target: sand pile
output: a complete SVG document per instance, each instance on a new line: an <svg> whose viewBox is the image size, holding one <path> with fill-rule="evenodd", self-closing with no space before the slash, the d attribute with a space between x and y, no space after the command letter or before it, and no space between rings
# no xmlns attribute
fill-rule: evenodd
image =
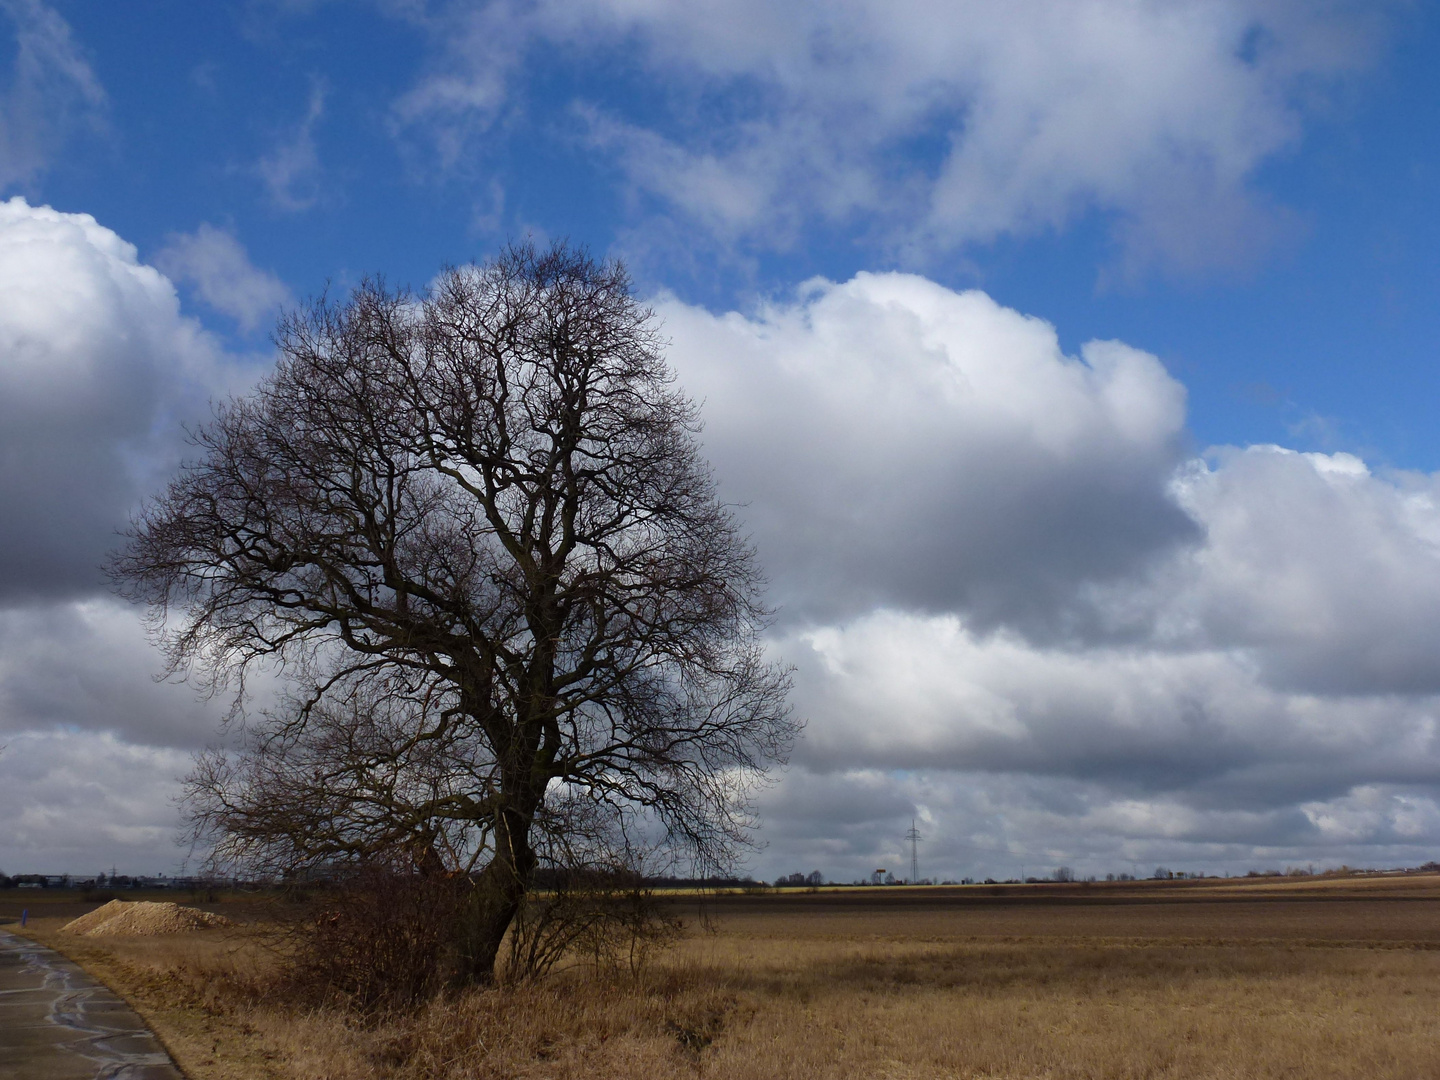
<svg viewBox="0 0 1440 1080"><path fill-rule="evenodd" d="M65 932L93 936L154 936L231 925L231 921L219 915L181 906L172 902L129 902L114 900L62 927Z"/></svg>
<svg viewBox="0 0 1440 1080"><path fill-rule="evenodd" d="M117 915L123 910L130 905L123 901L116 899L105 904L91 912L76 919L62 927L62 931L71 933L84 934L94 927Z"/></svg>

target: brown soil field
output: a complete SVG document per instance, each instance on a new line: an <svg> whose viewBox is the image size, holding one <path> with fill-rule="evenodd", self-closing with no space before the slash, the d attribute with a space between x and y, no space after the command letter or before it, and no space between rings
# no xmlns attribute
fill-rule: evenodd
<svg viewBox="0 0 1440 1080"><path fill-rule="evenodd" d="M572 967L534 985L468 992L413 1014L366 1023L336 1011L287 1005L266 994L270 959L252 935L266 907L238 896L201 906L237 920L229 930L145 938L77 938L57 928L94 907L57 894L0 895L0 921L30 908L29 934L78 960L129 999L152 1024L192 1080L267 1078L343 1080L506 1077L902 1078L1055 1078L1440 1077L1440 875L1319 879L845 890L722 896L673 900L688 927L682 939L636 976Z"/></svg>

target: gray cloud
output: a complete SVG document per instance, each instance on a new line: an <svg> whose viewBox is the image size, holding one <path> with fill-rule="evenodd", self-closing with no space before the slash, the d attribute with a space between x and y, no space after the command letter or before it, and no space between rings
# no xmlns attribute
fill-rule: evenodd
<svg viewBox="0 0 1440 1080"><path fill-rule="evenodd" d="M1440 746L1435 737L1440 696L1335 696L1290 692L1267 687L1255 659L1244 652L1183 652L1150 648L1040 648L1013 634L972 635L955 617L921 617L883 611L845 625L813 630L777 644L777 651L798 664L797 701L812 721L795 760L815 772L854 769L989 771L1094 781L1137 794L1169 793L1198 806L1265 807L1335 797L1362 783L1430 783L1440 778Z"/></svg>
<svg viewBox="0 0 1440 1080"><path fill-rule="evenodd" d="M174 778L187 772L191 761L186 753L141 745L107 734L58 730L29 732L9 739L0 759L0 814L6 822L6 836L0 848L0 866L7 872L69 873L91 877L116 865L123 873L175 874L181 867L186 851L175 844L182 822L173 801L178 789Z"/></svg>
<svg viewBox="0 0 1440 1080"><path fill-rule="evenodd" d="M920 875L936 879L1047 876L1063 865L1083 876L1138 872L1146 877L1158 866L1193 872L1242 874L1251 869L1412 866L1434 858L1434 838L1440 831L1440 790L1365 784L1334 799L1260 809L1223 807L1199 809L1167 796L1135 797L1102 784L1059 778L977 772L882 772L864 769L821 775L794 768L764 799L769 845L752 861L751 870L768 879L793 871L818 869L836 881L862 879L878 866L907 877L910 849L904 838L913 817L924 839L919 846ZM833 820L828 812L852 800L869 813Z"/></svg>
<svg viewBox="0 0 1440 1080"><path fill-rule="evenodd" d="M187 770L191 750L215 741L228 703L199 700L193 688L153 682L160 661L136 612L106 596L98 567L141 496L157 487L174 468L183 444L180 423L204 417L206 400L254 377L250 359L226 356L179 307L173 286L161 273L139 262L133 247L86 215L64 214L14 198L0 205L0 287L8 300L0 310L0 519L0 812L10 824L0 857L6 868L94 873L116 861L133 871L174 871L177 778Z"/></svg>
<svg viewBox="0 0 1440 1080"><path fill-rule="evenodd" d="M1205 525L1209 542L1194 558L1170 569L1170 585L1177 591L1168 605L1166 633L1176 640L1205 641L1250 649L1271 685L1326 695L1440 693L1440 477L1404 472L1375 476L1352 454L1300 454L1265 446L1217 452L1212 467L1196 465L1179 480L1180 498Z"/></svg>
<svg viewBox="0 0 1440 1080"><path fill-rule="evenodd" d="M221 388L219 351L192 320L182 317L173 287L161 274L137 261L135 249L86 215L58 213L46 207L31 207L18 197L0 205L0 286L7 299L0 315L0 487L7 509L0 521L0 605L33 597L73 595L97 589L100 563L135 502L173 462L179 446L179 419L203 415L206 392Z"/></svg>
<svg viewBox="0 0 1440 1080"><path fill-rule="evenodd" d="M109 735L133 744L191 752L215 743L231 702L228 697L202 698L193 687L154 679L162 663L135 611L121 601L107 597L67 603L0 609L0 742L17 732L58 730Z"/></svg>
<svg viewBox="0 0 1440 1080"><path fill-rule="evenodd" d="M1190 458L1183 450L1183 393L1154 358L1114 343L1086 345L1079 359L1061 355L1048 325L913 277L863 275L846 284L814 283L793 302L720 318L668 299L660 304L685 386L706 400L706 443L727 497L738 502L785 607L772 648L797 667L796 706L811 721L767 833L792 850L859 851L876 830L896 831L893 801L923 775L933 799L976 783L1010 785L1004 824L1104 814L1105 829L1073 850L1114 859L1139 837L1147 860L1166 845L1235 864L1257 851L1336 851L1353 862L1368 844L1398 859L1429 839L1439 765L1440 511L1435 476L1371 473L1358 458L1260 446ZM1370 821L1342 842L1331 821Z"/></svg>

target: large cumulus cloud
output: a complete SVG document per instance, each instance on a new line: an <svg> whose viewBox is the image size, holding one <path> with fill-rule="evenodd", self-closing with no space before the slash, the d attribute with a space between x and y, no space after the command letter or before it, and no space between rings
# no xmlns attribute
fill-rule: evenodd
<svg viewBox="0 0 1440 1080"><path fill-rule="evenodd" d="M915 276L862 274L846 283L811 282L791 304L773 304L752 317L716 316L671 300L659 305L684 387L705 404L705 445L728 499L746 504L745 515L786 618L853 613L884 604L931 612L964 609L981 622L1020 621L1040 632L1056 627L1055 614L1084 584L1128 575L1162 551L1198 538L1198 530L1166 488L1185 451L1184 392L1154 357L1116 342L1091 342L1077 358L1062 353L1053 326L1000 306L981 292L956 293Z"/></svg>
<svg viewBox="0 0 1440 1080"><path fill-rule="evenodd" d="M14 197L0 207L0 352L0 486L6 509L0 517L0 602L80 594L98 587L98 567L139 494L159 479L158 463L173 460L166 448L178 445L178 420L195 416L218 379L217 349L194 321L182 316L174 287L162 274L138 260L136 249L87 215L63 213Z"/></svg>

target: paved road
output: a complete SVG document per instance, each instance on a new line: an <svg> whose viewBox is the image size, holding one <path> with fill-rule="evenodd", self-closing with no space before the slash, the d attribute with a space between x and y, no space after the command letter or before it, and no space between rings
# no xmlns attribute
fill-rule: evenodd
<svg viewBox="0 0 1440 1080"><path fill-rule="evenodd" d="M0 931L0 1080L184 1080L146 1025L124 1002L60 954L5 931Z"/></svg>

